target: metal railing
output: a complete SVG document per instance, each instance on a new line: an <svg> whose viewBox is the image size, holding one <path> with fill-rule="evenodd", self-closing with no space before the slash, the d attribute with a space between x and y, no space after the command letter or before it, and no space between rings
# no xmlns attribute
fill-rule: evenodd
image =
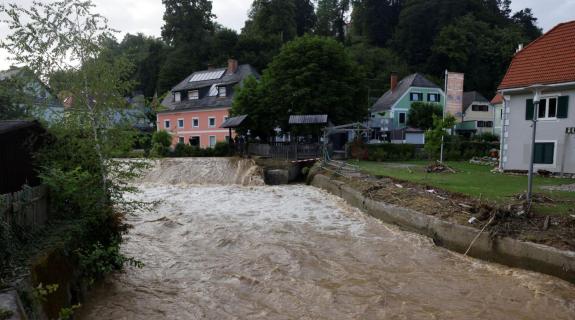
<svg viewBox="0 0 575 320"><path fill-rule="evenodd" d="M257 144L251 143L248 147L248 151L250 155L258 156L280 160L295 160L316 159L321 157L322 153L322 144Z"/></svg>

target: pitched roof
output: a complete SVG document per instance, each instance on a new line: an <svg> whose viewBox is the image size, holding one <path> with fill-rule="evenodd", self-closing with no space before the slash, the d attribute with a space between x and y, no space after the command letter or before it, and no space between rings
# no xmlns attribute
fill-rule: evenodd
<svg viewBox="0 0 575 320"><path fill-rule="evenodd" d="M480 103L489 104L489 100L487 99L477 91L472 91L468 92L464 92L462 102L463 100L463 108L465 109L471 105L472 104L477 102Z"/></svg>
<svg viewBox="0 0 575 320"><path fill-rule="evenodd" d="M372 106L371 111L376 112L390 110L395 103L412 87L433 88L441 88L426 78L422 75L418 73L414 73L404 78L399 82L394 90L388 90L382 97L378 99L376 103Z"/></svg>
<svg viewBox="0 0 575 320"><path fill-rule="evenodd" d="M555 84L575 81L575 21L563 23L558 25L542 36L537 39L515 55L508 70L499 87L500 90L505 89L527 87L536 84Z"/></svg>
<svg viewBox="0 0 575 320"><path fill-rule="evenodd" d="M328 123L328 115L323 114L325 115L291 115L289 119L289 124L324 124Z"/></svg>
<svg viewBox="0 0 575 320"><path fill-rule="evenodd" d="M503 94L502 96L499 92L491 101L491 104L495 105L500 104L502 104L504 99L503 98Z"/></svg>
<svg viewBox="0 0 575 320"><path fill-rule="evenodd" d="M183 100L180 102L174 102L172 93L178 91L184 91L223 85L234 85L240 83L249 76L260 77L259 73L249 64L239 65L235 73L226 72L226 68L198 71L193 73L187 77L170 91L163 100L161 104L169 109L161 112L167 112L193 110L198 110L216 108L230 107L233 99L233 93L225 97L219 97L217 95L208 95L196 100ZM200 81L189 81L193 79L200 79Z"/></svg>
<svg viewBox="0 0 575 320"><path fill-rule="evenodd" d="M220 127L221 128L236 128L240 126L246 119L249 116L245 115L240 115L242 116L233 117L226 120Z"/></svg>

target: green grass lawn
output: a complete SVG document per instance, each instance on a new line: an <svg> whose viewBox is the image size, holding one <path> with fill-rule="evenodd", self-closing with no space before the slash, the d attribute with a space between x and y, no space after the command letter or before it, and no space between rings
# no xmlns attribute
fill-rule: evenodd
<svg viewBox="0 0 575 320"><path fill-rule="evenodd" d="M464 162L447 162L446 164L457 171L457 173L425 173L425 167L429 162L384 163L378 162L362 161L358 162L352 161L351 163L358 165L363 171L372 175L385 176L401 180L427 185L454 192L503 204L511 201L513 196L527 191L527 177L491 173L491 167L471 164ZM548 186L575 183L575 180L537 177L534 181L534 192L543 194L555 200L562 200L575 201L575 193L541 190L540 186ZM554 213L566 213L575 206L575 202L563 203L551 206L538 206L536 212L549 214Z"/></svg>

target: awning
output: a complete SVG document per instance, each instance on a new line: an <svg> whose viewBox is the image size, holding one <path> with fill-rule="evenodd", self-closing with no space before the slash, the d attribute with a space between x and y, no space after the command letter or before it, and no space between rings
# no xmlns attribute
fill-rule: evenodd
<svg viewBox="0 0 575 320"><path fill-rule="evenodd" d="M240 115L242 116L233 117L226 120L221 126L221 128L236 128L238 127L246 120L247 116L248 115Z"/></svg>
<svg viewBox="0 0 575 320"><path fill-rule="evenodd" d="M327 124L328 122L328 116L326 115L291 115L289 119L289 125L310 124Z"/></svg>

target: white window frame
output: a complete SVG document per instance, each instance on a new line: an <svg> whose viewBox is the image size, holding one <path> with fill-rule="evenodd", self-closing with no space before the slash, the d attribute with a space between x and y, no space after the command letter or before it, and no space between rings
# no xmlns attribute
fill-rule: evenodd
<svg viewBox="0 0 575 320"><path fill-rule="evenodd" d="M553 163L551 164L540 164L534 163L534 166L540 168L551 168L551 167L555 168L557 165L557 140L537 140L536 139L535 144L540 143L553 143L554 145Z"/></svg>
<svg viewBox="0 0 575 320"><path fill-rule="evenodd" d="M217 87L218 89L218 97L226 97L227 95L227 87L225 86L219 86ZM223 96L222 94L223 92Z"/></svg>
<svg viewBox="0 0 575 320"><path fill-rule="evenodd" d="M474 104L471 107L471 111L476 112L489 112L489 107L488 105ZM487 110L473 110L473 107L487 107Z"/></svg>
<svg viewBox="0 0 575 320"><path fill-rule="evenodd" d="M559 96L555 95L552 96L545 96L541 98L539 105L537 109L537 120L548 121L558 120L557 115L559 107ZM555 99L556 103L555 110L555 117L549 117L549 100L552 100L550 99ZM546 103L545 117L539 117L539 111L541 107L541 101L542 101L545 99Z"/></svg>
<svg viewBox="0 0 575 320"><path fill-rule="evenodd" d="M407 112L398 112L398 124L402 125L403 124L407 125ZM404 116L404 121L402 124L401 119L401 114L405 115Z"/></svg>
<svg viewBox="0 0 575 320"><path fill-rule="evenodd" d="M423 92L417 92L413 91L409 93L409 98L411 102L423 102L424 100L424 96ZM421 99L419 100L413 100L412 97L413 94L417 94L421 96Z"/></svg>
<svg viewBox="0 0 575 320"><path fill-rule="evenodd" d="M427 95L428 97L428 102L438 103L440 98L440 94L436 93L428 93ZM433 96L435 100L429 100L429 99L432 95Z"/></svg>
<svg viewBox="0 0 575 320"><path fill-rule="evenodd" d="M210 135L208 139L209 139L208 141L208 145L210 148L214 148L217 143L217 136ZM214 143L212 146L212 137L214 139Z"/></svg>
<svg viewBox="0 0 575 320"><path fill-rule="evenodd" d="M178 120L177 118L177 125L179 129L183 129L185 126L185 122L183 118L179 118ZM180 125L181 123L181 127Z"/></svg>
<svg viewBox="0 0 575 320"><path fill-rule="evenodd" d="M171 129L171 121L169 120L164 120L164 129Z"/></svg>
<svg viewBox="0 0 575 320"><path fill-rule="evenodd" d="M191 100L199 100L199 90L192 90L188 91L188 99Z"/></svg>
<svg viewBox="0 0 575 320"><path fill-rule="evenodd" d="M215 128L217 125L216 117L208 117L208 127L211 128ZM213 125L210 124L212 119L214 123Z"/></svg>
<svg viewBox="0 0 575 320"><path fill-rule="evenodd" d="M199 128L200 126L200 121L199 117L193 117L192 120L192 128ZM197 121L197 124L193 123L196 121Z"/></svg>
<svg viewBox="0 0 575 320"><path fill-rule="evenodd" d="M174 95L174 101L177 102L181 102L181 92L175 92Z"/></svg>

